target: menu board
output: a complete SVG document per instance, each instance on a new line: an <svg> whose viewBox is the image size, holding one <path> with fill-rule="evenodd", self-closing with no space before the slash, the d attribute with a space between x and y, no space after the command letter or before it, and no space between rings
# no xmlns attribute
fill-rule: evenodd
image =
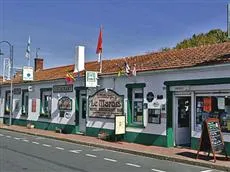
<svg viewBox="0 0 230 172"><path fill-rule="evenodd" d="M227 154L225 150L224 143L220 127L219 120L216 118L209 118L204 121L203 126L202 132L200 140L200 145L197 154L197 159L200 151L207 151L209 152L208 156L212 151L214 157L214 161L215 163L216 159L215 153L220 152L225 152L226 158L227 156Z"/></svg>

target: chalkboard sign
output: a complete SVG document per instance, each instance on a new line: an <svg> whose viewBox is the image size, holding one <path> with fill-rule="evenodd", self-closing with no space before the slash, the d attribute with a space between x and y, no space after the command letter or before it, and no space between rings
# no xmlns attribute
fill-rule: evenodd
<svg viewBox="0 0 230 172"><path fill-rule="evenodd" d="M207 118L203 123L202 133L201 136L200 141L200 145L197 154L197 159L200 151L207 151L209 157L210 152L212 152L214 157L214 162L216 162L216 158L215 153L220 152L225 152L226 158L227 156L227 154L225 150L224 143L220 127L219 120L216 118Z"/></svg>

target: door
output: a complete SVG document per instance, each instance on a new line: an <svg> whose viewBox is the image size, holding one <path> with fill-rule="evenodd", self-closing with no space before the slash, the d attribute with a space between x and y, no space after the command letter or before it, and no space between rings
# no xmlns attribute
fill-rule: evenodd
<svg viewBox="0 0 230 172"><path fill-rule="evenodd" d="M187 97L187 96L185 97L177 97L176 100L176 112L175 114L176 116L175 137L176 135L175 140L176 145L190 146L191 141L191 97Z"/></svg>
<svg viewBox="0 0 230 172"><path fill-rule="evenodd" d="M86 129L86 94L80 94L79 109L79 128L80 132L81 132L85 133Z"/></svg>

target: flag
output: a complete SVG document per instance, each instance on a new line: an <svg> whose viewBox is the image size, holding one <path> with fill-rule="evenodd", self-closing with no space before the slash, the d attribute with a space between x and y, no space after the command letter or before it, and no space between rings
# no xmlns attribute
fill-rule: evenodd
<svg viewBox="0 0 230 172"><path fill-rule="evenodd" d="M30 35L28 41L27 45L25 57L29 59L30 57L30 43L31 45Z"/></svg>
<svg viewBox="0 0 230 172"><path fill-rule="evenodd" d="M125 74L129 76L131 73L130 67L129 66L127 62L125 62Z"/></svg>
<svg viewBox="0 0 230 172"><path fill-rule="evenodd" d="M136 65L135 63L132 71L132 75L135 76L136 76Z"/></svg>
<svg viewBox="0 0 230 172"><path fill-rule="evenodd" d="M96 50L96 54L98 54L98 63L101 62L102 47L102 28L101 26L98 38L97 49Z"/></svg>
<svg viewBox="0 0 230 172"><path fill-rule="evenodd" d="M67 84L72 84L75 80L75 79L72 73L68 72L66 75L65 81L66 79Z"/></svg>

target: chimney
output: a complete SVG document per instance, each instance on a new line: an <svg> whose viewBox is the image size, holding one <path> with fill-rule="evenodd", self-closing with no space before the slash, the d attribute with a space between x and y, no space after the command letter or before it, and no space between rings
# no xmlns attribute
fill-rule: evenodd
<svg viewBox="0 0 230 172"><path fill-rule="evenodd" d="M75 49L75 65L74 72L79 72L85 69L85 47L83 46L76 46Z"/></svg>
<svg viewBox="0 0 230 172"><path fill-rule="evenodd" d="M35 58L35 59L34 63L35 61L34 66L34 70L35 72L41 70L43 70L43 59L41 58Z"/></svg>

